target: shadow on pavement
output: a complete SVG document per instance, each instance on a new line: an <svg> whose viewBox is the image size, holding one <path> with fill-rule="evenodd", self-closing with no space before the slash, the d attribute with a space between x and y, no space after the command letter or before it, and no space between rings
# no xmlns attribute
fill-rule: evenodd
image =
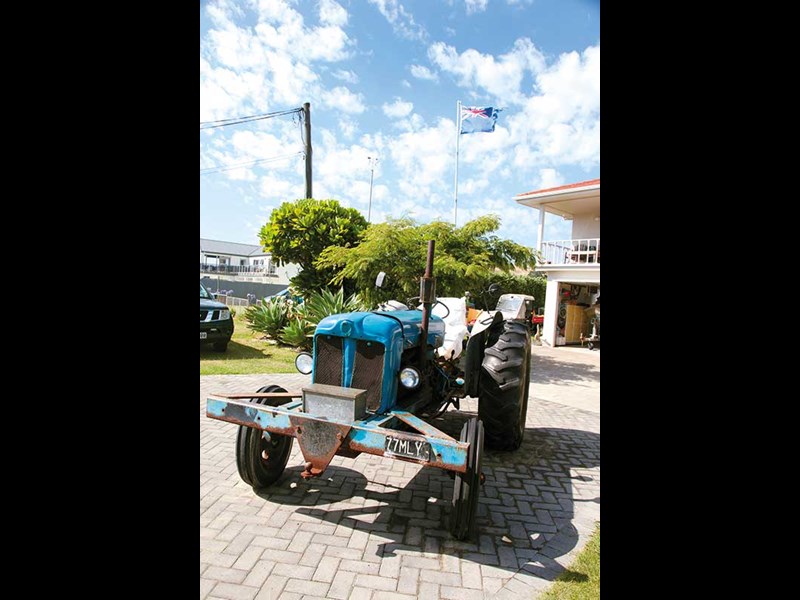
<svg viewBox="0 0 800 600"><path fill-rule="evenodd" d="M576 502L599 503L599 474L594 475L588 471L599 466L599 434L581 429L527 428L522 448L514 452L485 452L483 469L486 479L481 496L477 519L478 540L462 543L451 538L449 531L453 479L443 470L422 467L405 485L397 485L388 480L403 480L403 470L417 466L395 460L390 467L385 461L362 455L354 461L337 457L321 478L305 481L299 475L302 465L290 466L276 485L258 494L271 502L298 506L296 512L330 524L369 532L383 540L368 551L380 559L400 553L420 556L422 563L444 554L499 569L494 577L510 577L520 568L549 581L564 569L553 560L569 552L577 544L578 532L573 523ZM464 421L476 415L466 411L449 411L434 423L438 428L457 438ZM573 482L582 492L583 497L573 498Z"/></svg>
<svg viewBox="0 0 800 600"><path fill-rule="evenodd" d="M531 382L536 384L561 383L578 381L583 382L589 381L600 383L600 370L598 365L581 362L570 362L562 356L556 358L534 352L531 356Z"/></svg>

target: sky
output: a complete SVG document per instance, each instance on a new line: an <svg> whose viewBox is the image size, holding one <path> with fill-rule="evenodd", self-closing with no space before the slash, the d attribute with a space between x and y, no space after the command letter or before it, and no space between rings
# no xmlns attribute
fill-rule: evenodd
<svg viewBox="0 0 800 600"><path fill-rule="evenodd" d="M600 0L209 0L200 2L200 123L293 109L311 103L313 197L338 199L342 205L359 210L374 223L407 216L421 223L439 220L453 223L456 137L459 143L457 225L492 212L503 219L498 235L535 248L539 213L512 200L519 193L600 177ZM306 196L301 123L294 114L200 131L200 238L258 244L258 232L279 204ZM457 101L465 106L501 108L494 132L457 135ZM544 240L569 239L571 222L549 214L545 220ZM370 207L371 163L373 181Z"/></svg>

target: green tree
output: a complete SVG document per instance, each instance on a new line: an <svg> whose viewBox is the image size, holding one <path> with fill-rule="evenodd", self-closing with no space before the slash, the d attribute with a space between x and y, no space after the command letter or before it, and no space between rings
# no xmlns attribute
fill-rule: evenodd
<svg viewBox="0 0 800 600"><path fill-rule="evenodd" d="M498 269L506 273L515 268L532 268L535 264L535 252L529 248L493 235L500 225L500 218L495 215L487 215L469 222L459 228L441 221L420 225L409 219L398 219L370 226L365 233L362 242L354 247L331 246L322 252L316 263L317 267L337 272L330 283L337 285L346 279L354 280L361 298L370 305L392 298L403 300L419 294L419 278L424 272L428 240L435 240L434 274L437 279L437 296L462 296L465 291L478 292ZM388 274L381 290L374 287L374 279L381 270Z"/></svg>
<svg viewBox="0 0 800 600"><path fill-rule="evenodd" d="M530 295L534 297L533 306L535 312L544 305L547 279L543 276L530 274L522 275L511 273L499 273L495 272L475 288L478 293L474 294L473 300L477 308L495 309L497 298L492 298L488 294L482 296L479 292L488 288L493 282L500 285L500 293L513 293Z"/></svg>
<svg viewBox="0 0 800 600"><path fill-rule="evenodd" d="M298 264L301 268L300 273L292 279L292 283L303 295L326 288L329 282L336 274L335 269L317 266L315 262L319 255L329 246L348 248L359 243L362 233L367 228L367 222L358 210L341 206L337 200L299 199L293 202L285 202L271 213L269 222L262 227L259 235L265 251L271 252L275 259Z"/></svg>

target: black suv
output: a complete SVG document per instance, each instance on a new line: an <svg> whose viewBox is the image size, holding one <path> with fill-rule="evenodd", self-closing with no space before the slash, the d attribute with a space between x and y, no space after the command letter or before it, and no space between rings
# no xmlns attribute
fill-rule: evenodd
<svg viewBox="0 0 800 600"><path fill-rule="evenodd" d="M234 330L234 326L230 311L225 304L214 300L212 295L200 284L200 343L213 343L214 351L225 352Z"/></svg>

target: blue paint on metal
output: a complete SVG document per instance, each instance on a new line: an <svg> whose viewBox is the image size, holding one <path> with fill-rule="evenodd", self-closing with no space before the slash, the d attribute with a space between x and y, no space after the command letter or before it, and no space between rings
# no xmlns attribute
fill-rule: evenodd
<svg viewBox="0 0 800 600"><path fill-rule="evenodd" d="M422 315L422 311L394 311L386 313L359 312L338 314L325 317L317 326L314 337L314 358L312 372L312 381L316 381L317 359L317 336L328 335L343 338L343 387L351 387L356 351L356 340L362 340L378 342L384 345L384 368L381 392L381 402L377 410L380 415L391 410L396 406L398 380L403 350L417 346L420 342ZM444 320L431 314L428 332L428 344L434 348L441 346L444 338Z"/></svg>
<svg viewBox="0 0 800 600"><path fill-rule="evenodd" d="M441 439L437 438L427 438L437 455L438 460L446 465L462 467L460 466L466 466L467 460L467 449L465 448L443 443Z"/></svg>
<svg viewBox="0 0 800 600"><path fill-rule="evenodd" d="M452 439L451 437L435 427L411 413L406 411L393 411L393 415L417 430L424 435L448 439Z"/></svg>
<svg viewBox="0 0 800 600"><path fill-rule="evenodd" d="M433 453L431 459L443 464L443 468L455 470L466 466L467 456L467 448L459 447L455 441L435 437L419 436L425 439L430 445ZM354 425L348 437L355 443L382 454L386 443L386 436L398 433L392 430L380 428L359 428Z"/></svg>
<svg viewBox="0 0 800 600"><path fill-rule="evenodd" d="M352 382L356 353L356 340L348 338L345 338L343 345L343 387L352 387ZM345 321L343 324L349 322Z"/></svg>
<svg viewBox="0 0 800 600"><path fill-rule="evenodd" d="M292 426L288 417L289 412L283 407L273 407L256 404L211 398L207 398L207 416L215 418L225 419L225 411L230 404L239 406L243 408L245 416L263 429L271 428L274 429L286 429Z"/></svg>
<svg viewBox="0 0 800 600"><path fill-rule="evenodd" d="M386 426L395 419L394 414L390 414L386 415L374 415L367 418L361 421L356 421L355 424L363 427L368 428L382 427Z"/></svg>
<svg viewBox="0 0 800 600"><path fill-rule="evenodd" d="M366 448L369 453L383 454L387 435L413 436L424 440L430 444L432 449L431 462L436 462L439 467L450 470L462 471L466 468L467 454L467 446L449 437L439 437L428 435L411 434L381 427L397 417L393 414L379 416L372 416L362 421L355 421L347 437L350 441ZM287 406L298 406L295 402L278 407L265 406L240 400L228 400L216 398L207 398L207 417L242 423L264 430L282 434L293 433L289 415L304 420L322 420L312 415L305 414L296 409L287 410ZM231 415L236 414L235 421Z"/></svg>

